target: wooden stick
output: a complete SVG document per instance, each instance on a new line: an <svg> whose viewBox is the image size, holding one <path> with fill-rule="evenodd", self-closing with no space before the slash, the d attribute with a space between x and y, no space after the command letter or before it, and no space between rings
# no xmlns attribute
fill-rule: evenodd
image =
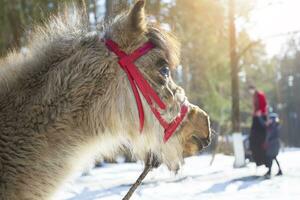
<svg viewBox="0 0 300 200"><path fill-rule="evenodd" d="M122 200L128 200L130 199L132 195L138 187L139 186L140 186L143 180L149 172L150 171L154 168L152 167L157 167L158 165L158 163L154 155L150 153L149 154L147 157L147 160L145 164L144 170L143 171L136 181L131 187L127 193Z"/></svg>

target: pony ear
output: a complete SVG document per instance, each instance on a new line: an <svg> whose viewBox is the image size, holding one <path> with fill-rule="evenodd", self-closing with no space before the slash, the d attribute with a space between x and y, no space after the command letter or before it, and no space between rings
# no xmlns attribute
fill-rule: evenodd
<svg viewBox="0 0 300 200"><path fill-rule="evenodd" d="M137 32L144 32L146 29L145 12L144 10L145 2L144 0L140 0L138 1L137 1L131 10L128 16L129 24L132 31Z"/></svg>

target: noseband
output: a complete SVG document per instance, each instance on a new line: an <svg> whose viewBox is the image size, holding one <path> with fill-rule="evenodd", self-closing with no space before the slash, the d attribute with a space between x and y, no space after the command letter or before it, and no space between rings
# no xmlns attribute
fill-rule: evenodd
<svg viewBox="0 0 300 200"><path fill-rule="evenodd" d="M155 48L154 44L149 41L145 43L131 54L127 54L119 48L118 44L111 40L107 38L104 42L107 48L118 56L119 60L118 62L120 66L126 73L132 89L136 102L139 115L140 125L140 132L144 131L143 130L144 124L144 111L142 102L138 90L142 93L151 110L164 129L164 142L167 142L168 140L174 133L178 127L182 122L188 111L188 107L185 102L181 106L181 110L172 122L168 123L162 116L159 110L155 107L155 103L161 110L166 110L167 108L166 104L162 101L155 91L150 85L139 70L134 63L137 59L149 52L151 49Z"/></svg>

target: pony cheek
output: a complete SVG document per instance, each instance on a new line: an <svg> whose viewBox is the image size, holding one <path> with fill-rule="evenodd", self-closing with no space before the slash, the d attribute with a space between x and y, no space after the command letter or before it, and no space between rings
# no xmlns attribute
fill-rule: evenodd
<svg viewBox="0 0 300 200"><path fill-rule="evenodd" d="M168 87L164 87L162 91L163 91L163 93L162 97L164 101L167 105L172 106L175 104L175 97L173 93Z"/></svg>

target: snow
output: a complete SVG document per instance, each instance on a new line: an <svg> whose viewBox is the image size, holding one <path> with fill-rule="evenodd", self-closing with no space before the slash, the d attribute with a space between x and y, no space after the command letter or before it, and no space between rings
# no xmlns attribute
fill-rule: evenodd
<svg viewBox="0 0 300 200"><path fill-rule="evenodd" d="M271 179L265 179L261 176L268 170L264 167L256 167L253 163L249 163L246 167L237 169L233 168L234 158L231 156L217 155L212 166L209 166L211 155L203 155L187 158L184 165L177 175L170 172L163 166L150 172L142 184L133 195L132 200L172 200L176 199L193 200L206 199L204 200L216 199L220 200L235 199L251 200L255 199L266 200L274 200L279 199L296 200L300 200L300 149L285 149L278 157L279 162L281 163L284 175L280 177L273 175ZM67 184L62 190L57 199L68 200L120 200L127 192L129 188L143 170L143 165L140 163L124 163L122 164L107 164L102 167L91 170L87 175L79 177L74 181ZM273 174L276 174L277 169L274 161Z"/></svg>

